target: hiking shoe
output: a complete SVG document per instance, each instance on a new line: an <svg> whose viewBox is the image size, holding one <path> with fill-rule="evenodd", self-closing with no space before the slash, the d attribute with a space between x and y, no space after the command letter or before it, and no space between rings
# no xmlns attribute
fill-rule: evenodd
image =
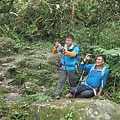
<svg viewBox="0 0 120 120"><path fill-rule="evenodd" d="M55 99L58 99L56 100L60 99L60 97L58 94L56 97L55 95Z"/></svg>
<svg viewBox="0 0 120 120"><path fill-rule="evenodd" d="M72 98L74 96L70 93L68 93L67 95L66 93L66 98Z"/></svg>

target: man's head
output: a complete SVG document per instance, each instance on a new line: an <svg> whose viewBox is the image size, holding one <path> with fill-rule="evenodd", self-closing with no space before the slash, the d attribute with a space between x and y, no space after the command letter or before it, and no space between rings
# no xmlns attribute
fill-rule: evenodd
<svg viewBox="0 0 120 120"><path fill-rule="evenodd" d="M74 36L71 34L70 34L66 36L66 45L69 47L73 44L74 40Z"/></svg>
<svg viewBox="0 0 120 120"><path fill-rule="evenodd" d="M96 59L96 64L97 66L101 66L106 62L106 58L105 55L99 55Z"/></svg>

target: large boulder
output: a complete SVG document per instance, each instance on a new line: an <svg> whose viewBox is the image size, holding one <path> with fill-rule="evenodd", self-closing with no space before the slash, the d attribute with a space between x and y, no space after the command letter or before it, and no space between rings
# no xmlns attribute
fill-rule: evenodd
<svg viewBox="0 0 120 120"><path fill-rule="evenodd" d="M30 116L31 119L34 118L34 114L35 115L41 120L49 119L50 120L119 120L120 118L120 105L115 104L115 103L108 100L90 99L80 99L70 100L62 99L64 100L59 100L51 102L47 102L43 103L34 104L32 108L31 106L31 110L32 114Z"/></svg>

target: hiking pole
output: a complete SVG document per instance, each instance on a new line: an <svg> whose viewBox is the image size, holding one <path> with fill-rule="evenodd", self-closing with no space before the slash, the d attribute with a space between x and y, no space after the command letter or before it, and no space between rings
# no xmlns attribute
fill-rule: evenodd
<svg viewBox="0 0 120 120"><path fill-rule="evenodd" d="M83 70L80 78L78 84L77 83L76 89L72 98L71 102L73 102L73 98L74 99L77 92L78 87L80 84L82 80L84 72L86 71L84 70Z"/></svg>

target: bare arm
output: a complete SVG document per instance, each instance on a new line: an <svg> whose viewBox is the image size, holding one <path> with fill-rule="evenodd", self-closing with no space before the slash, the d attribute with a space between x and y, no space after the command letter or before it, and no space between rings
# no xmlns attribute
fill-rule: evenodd
<svg viewBox="0 0 120 120"><path fill-rule="evenodd" d="M100 87L99 91L97 95L100 96L101 96L101 94L103 90L104 89Z"/></svg>

